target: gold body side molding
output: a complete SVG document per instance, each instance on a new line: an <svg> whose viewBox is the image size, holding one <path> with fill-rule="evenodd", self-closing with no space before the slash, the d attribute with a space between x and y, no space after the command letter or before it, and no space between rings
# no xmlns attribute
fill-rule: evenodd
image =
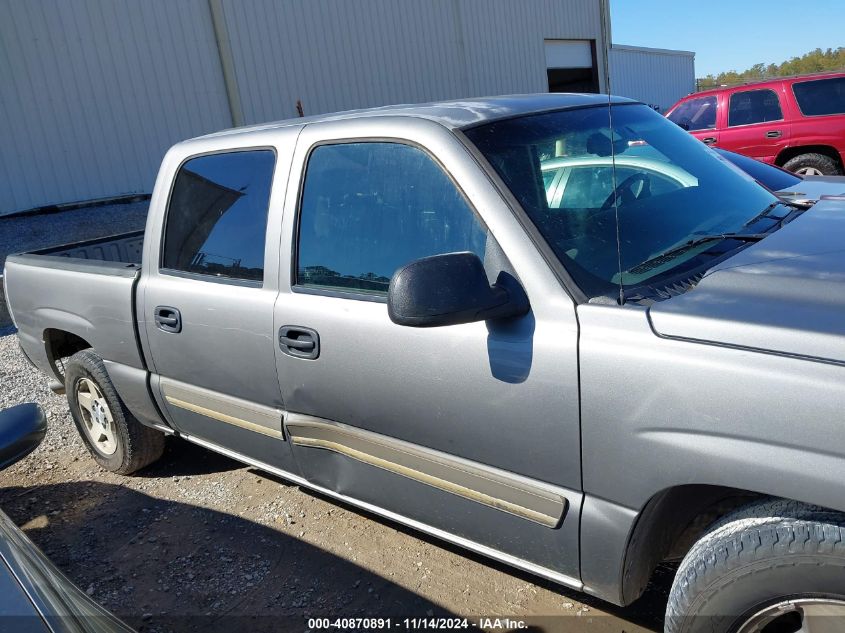
<svg viewBox="0 0 845 633"><path fill-rule="evenodd" d="M375 433L299 414L288 414L285 424L292 445L330 450L367 464L417 481L456 495L541 524L551 528L558 527L568 506L566 498L549 485L507 472Z"/></svg>
<svg viewBox="0 0 845 633"><path fill-rule="evenodd" d="M173 406L251 431L279 439L284 439L282 427L283 411L248 401L161 377L160 387L166 401Z"/></svg>

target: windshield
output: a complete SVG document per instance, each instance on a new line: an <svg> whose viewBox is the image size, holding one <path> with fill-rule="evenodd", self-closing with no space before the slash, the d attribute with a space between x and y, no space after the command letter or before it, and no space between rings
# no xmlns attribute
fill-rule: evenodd
<svg viewBox="0 0 845 633"><path fill-rule="evenodd" d="M560 111L512 118L471 128L464 132L493 166L575 281L588 296L617 295L621 286L642 286L675 276L683 269L700 266L700 254L714 246L708 241L665 257L659 256L703 235L746 232L778 199L746 174L728 166L702 143L645 105L625 104Z"/></svg>

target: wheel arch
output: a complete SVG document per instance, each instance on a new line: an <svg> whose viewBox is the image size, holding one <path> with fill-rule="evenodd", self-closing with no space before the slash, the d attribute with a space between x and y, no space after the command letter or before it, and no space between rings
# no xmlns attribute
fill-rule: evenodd
<svg viewBox="0 0 845 633"><path fill-rule="evenodd" d="M92 345L83 337L67 330L56 328L48 328L43 331L42 338L44 342L47 357L51 370L59 382L64 382L64 366L63 359L67 358L84 349L93 349Z"/></svg>
<svg viewBox="0 0 845 633"><path fill-rule="evenodd" d="M620 578L622 604L629 604L642 595L650 579L660 563L681 560L692 547L708 530L714 523L741 507L763 499L808 503L804 501L742 489L715 485L686 484L664 489L652 496L639 512L628 537Z"/></svg>
<svg viewBox="0 0 845 633"><path fill-rule="evenodd" d="M833 146L821 144L822 145L805 145L791 146L784 149L776 156L775 163L778 166L782 166L788 161L797 156L808 153L816 153L825 155L836 161L840 168L843 169L843 160L838 151Z"/></svg>
<svg viewBox="0 0 845 633"><path fill-rule="evenodd" d="M764 495L739 489L715 485L686 484L664 489L652 496L640 511L628 536L621 572L621 595L623 604L630 604L642 594L657 566L664 561L682 558L699 536L716 520L735 509Z"/></svg>

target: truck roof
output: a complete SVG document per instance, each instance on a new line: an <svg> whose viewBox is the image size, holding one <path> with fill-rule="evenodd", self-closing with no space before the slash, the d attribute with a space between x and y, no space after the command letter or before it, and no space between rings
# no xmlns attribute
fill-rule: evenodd
<svg viewBox="0 0 845 633"><path fill-rule="evenodd" d="M427 119L437 122L452 130L515 116L552 110L574 108L611 103L636 103L630 99L602 94L570 93L540 93L464 99L418 104L401 104L295 118L249 126L227 129L197 138L207 138L272 130L284 127L320 122L388 116L398 116Z"/></svg>

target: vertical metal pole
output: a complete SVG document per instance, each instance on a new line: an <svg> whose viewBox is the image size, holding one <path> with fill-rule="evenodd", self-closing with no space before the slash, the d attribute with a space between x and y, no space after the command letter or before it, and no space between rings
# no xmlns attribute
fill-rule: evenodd
<svg viewBox="0 0 845 633"><path fill-rule="evenodd" d="M208 0L212 23L221 64L224 83L233 126L238 127L244 125L243 111L237 81L232 50L224 15L222 0Z"/></svg>
<svg viewBox="0 0 845 633"><path fill-rule="evenodd" d="M611 21L609 0L599 0L603 54L603 63L602 67L604 82L604 92L611 95L610 60L610 53L612 44L611 39Z"/></svg>
<svg viewBox="0 0 845 633"><path fill-rule="evenodd" d="M624 305L625 301L624 287L622 273L621 237L619 216L618 199L616 194L618 185L613 138L614 133L613 118L613 108L611 101L610 56L611 43L610 24L610 11L609 0L599 0L602 26L602 33L604 48L604 69L605 89L608 96L608 120L611 150L612 182L614 201L614 209L616 226L617 262L619 273L618 304Z"/></svg>

